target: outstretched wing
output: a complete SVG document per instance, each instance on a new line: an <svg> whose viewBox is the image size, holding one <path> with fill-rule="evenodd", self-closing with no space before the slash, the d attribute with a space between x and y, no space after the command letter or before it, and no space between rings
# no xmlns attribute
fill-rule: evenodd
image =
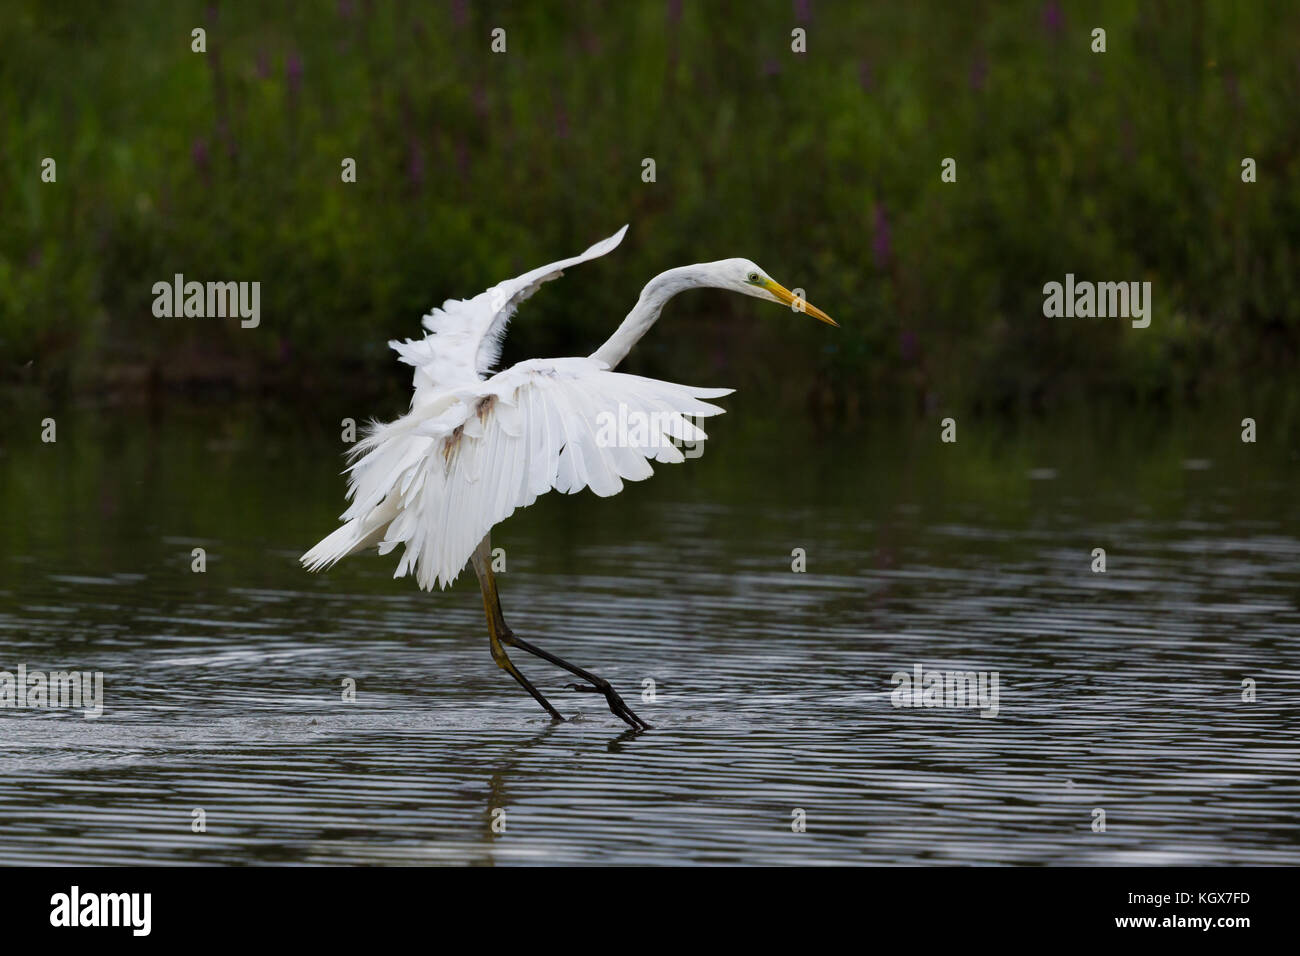
<svg viewBox="0 0 1300 956"><path fill-rule="evenodd" d="M579 255L540 267L513 279L506 280L470 299L448 300L425 316L421 322L430 334L421 340L390 341L389 345L398 353L400 360L415 367L413 407L424 405L440 390L478 382L487 375L499 357L502 341L510 318L520 303L529 297L545 282L559 277L566 268L606 254L618 246L628 229L625 224L616 234L593 245Z"/></svg>
<svg viewBox="0 0 1300 956"><path fill-rule="evenodd" d="M707 436L685 416L708 417L724 410L700 399L722 397L733 390L695 388L611 371L601 362L588 358L532 360L442 396L435 409L418 409L370 434L357 447L358 458L349 470L350 507L342 517L346 523L302 557L311 571L329 565L346 555L377 543L381 554L404 546L395 577L413 572L422 588L445 587L455 579L482 538L496 524L552 488L570 494L589 486L600 497L619 493L625 481L639 481L653 474L649 461L682 462L685 456L673 441L699 442Z"/></svg>

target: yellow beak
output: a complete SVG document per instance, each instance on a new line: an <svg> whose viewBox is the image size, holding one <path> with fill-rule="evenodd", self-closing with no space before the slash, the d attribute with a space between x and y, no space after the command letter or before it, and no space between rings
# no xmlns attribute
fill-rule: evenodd
<svg viewBox="0 0 1300 956"><path fill-rule="evenodd" d="M798 311L802 311L823 322L835 327L839 327L837 322L824 312L807 302L797 297L788 290L774 281L768 280L763 286L774 295L782 304L793 307Z"/></svg>

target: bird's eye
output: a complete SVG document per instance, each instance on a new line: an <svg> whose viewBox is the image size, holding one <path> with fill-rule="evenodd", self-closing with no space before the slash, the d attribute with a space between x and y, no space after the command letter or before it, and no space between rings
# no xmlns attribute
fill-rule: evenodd
<svg viewBox="0 0 1300 956"><path fill-rule="evenodd" d="M759 275L755 272L751 272L747 277L749 282L756 284L759 280Z"/></svg>

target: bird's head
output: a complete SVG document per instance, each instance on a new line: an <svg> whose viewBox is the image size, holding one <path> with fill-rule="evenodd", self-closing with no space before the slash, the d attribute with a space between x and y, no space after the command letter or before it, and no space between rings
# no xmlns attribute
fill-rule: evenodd
<svg viewBox="0 0 1300 956"><path fill-rule="evenodd" d="M824 312L807 302L778 283L752 261L742 258L734 258L712 263L713 282L716 286L781 304L803 312L827 324L838 327L838 323Z"/></svg>

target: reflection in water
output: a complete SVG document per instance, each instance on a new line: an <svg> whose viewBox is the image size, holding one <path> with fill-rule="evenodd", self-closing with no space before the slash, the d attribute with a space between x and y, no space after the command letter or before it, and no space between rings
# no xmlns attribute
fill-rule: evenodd
<svg viewBox="0 0 1300 956"><path fill-rule="evenodd" d="M635 736L594 697L563 689L570 676L527 658L520 666L573 721L557 726L492 663L472 572L446 592L427 594L391 575L394 558L354 558L323 578L302 573L295 560L340 511L337 447L313 438L243 433L251 414L225 410L163 427L60 419L58 446L6 447L0 461L0 666L104 671L106 706L99 721L64 711L0 711L0 862L435 862L1300 863L1293 815L1300 797L1295 724L1300 692L1300 555L1292 462L1254 447L1205 439L1209 425L1156 438L1138 428L980 439L968 425L959 445L939 446L928 423L904 435L762 436L738 413L720 421L707 455L608 500L548 496L493 535L508 552L501 590L508 620L521 636L609 678L656 729ZM892 707L892 673L924 669L999 672L999 712ZM207 573L190 572L194 547L207 549ZM806 549L807 573L791 572L792 549ZM1106 574L1089 571L1097 547L1107 550ZM654 680L655 700L634 702L646 678ZM806 811L807 833L791 832L794 809ZM205 810L207 833L191 832L194 809ZM343 702L344 679L356 680L357 702ZM1256 681L1256 700L1242 701L1242 680ZM505 832L493 831L493 809L505 809ZM1093 832L1094 810L1106 811L1106 832Z"/></svg>

